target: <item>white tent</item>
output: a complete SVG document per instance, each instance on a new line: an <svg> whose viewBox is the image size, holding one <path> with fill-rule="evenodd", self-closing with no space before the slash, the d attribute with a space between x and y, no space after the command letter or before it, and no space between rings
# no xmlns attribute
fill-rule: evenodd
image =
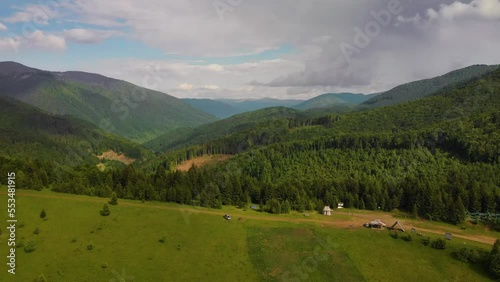
<svg viewBox="0 0 500 282"><path fill-rule="evenodd" d="M323 210L323 215L327 216L331 216L332 209L328 206L325 206Z"/></svg>
<svg viewBox="0 0 500 282"><path fill-rule="evenodd" d="M379 219L377 219L375 220L371 222L370 221L370 226L373 228L379 228L386 227L386 224Z"/></svg>

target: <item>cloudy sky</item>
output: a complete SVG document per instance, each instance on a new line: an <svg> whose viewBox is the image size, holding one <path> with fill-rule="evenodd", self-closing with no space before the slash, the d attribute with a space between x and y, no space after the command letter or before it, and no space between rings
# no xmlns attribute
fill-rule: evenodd
<svg viewBox="0 0 500 282"><path fill-rule="evenodd" d="M153 75L161 81L156 89L178 97L231 98L252 98L269 97L285 99L303 99L329 92L341 92L372 93L387 90L401 83L436 76L452 70L474 64L500 64L500 0L344 0L140 0L3 0L0 4L0 61L15 61L38 68L57 71L81 70L126 80L144 87L144 79Z"/></svg>

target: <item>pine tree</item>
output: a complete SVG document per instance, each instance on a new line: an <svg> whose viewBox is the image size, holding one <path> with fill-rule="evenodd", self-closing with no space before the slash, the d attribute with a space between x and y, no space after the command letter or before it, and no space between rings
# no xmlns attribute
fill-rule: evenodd
<svg viewBox="0 0 500 282"><path fill-rule="evenodd" d="M100 212L101 216L108 216L110 215L110 211L108 205L106 204L104 204L103 208Z"/></svg>
<svg viewBox="0 0 500 282"><path fill-rule="evenodd" d="M111 205L117 205L118 203L117 195L116 192L113 192L111 198L111 200L107 202Z"/></svg>
<svg viewBox="0 0 500 282"><path fill-rule="evenodd" d="M42 209L41 213L40 214L40 218L44 219L45 217L46 219L46 213L45 209Z"/></svg>
<svg viewBox="0 0 500 282"><path fill-rule="evenodd" d="M412 212L412 216L415 218L419 217L418 216L418 208L416 204L413 204Z"/></svg>

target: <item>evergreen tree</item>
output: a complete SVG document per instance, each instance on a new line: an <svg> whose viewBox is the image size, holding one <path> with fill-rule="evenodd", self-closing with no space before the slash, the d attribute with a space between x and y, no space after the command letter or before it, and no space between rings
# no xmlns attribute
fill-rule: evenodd
<svg viewBox="0 0 500 282"><path fill-rule="evenodd" d="M45 209L42 209L41 213L40 214L40 218L44 219L45 217L46 219L46 213Z"/></svg>
<svg viewBox="0 0 500 282"><path fill-rule="evenodd" d="M101 216L108 216L110 215L110 211L108 205L106 204L104 204L103 208L100 212Z"/></svg>
<svg viewBox="0 0 500 282"><path fill-rule="evenodd" d="M107 202L111 205L116 205L118 204L118 200L116 192L113 192L111 198L111 200Z"/></svg>
<svg viewBox="0 0 500 282"><path fill-rule="evenodd" d="M419 217L418 216L418 208L416 204L413 204L412 211L412 216L415 218Z"/></svg>

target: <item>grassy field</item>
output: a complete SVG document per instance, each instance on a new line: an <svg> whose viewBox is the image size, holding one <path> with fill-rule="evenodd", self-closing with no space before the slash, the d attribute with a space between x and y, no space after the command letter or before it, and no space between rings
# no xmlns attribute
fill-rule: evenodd
<svg viewBox="0 0 500 282"><path fill-rule="evenodd" d="M410 242L390 237L388 231L378 231L362 228L341 228L328 222L346 222L350 219L344 214L327 218L312 214L307 218L298 213L280 216L265 214L250 210L244 211L229 207L219 210L200 209L172 204L119 200L119 205L110 207L112 215L104 217L98 213L107 199L53 193L49 191L19 191L16 206L18 223L17 230L17 242L27 244L31 241L35 242L35 252L25 253L23 248L18 248L16 254L17 262L16 275L7 274L7 249L6 210L1 208L1 218L0 255L3 259L0 281L32 281L42 273L48 281L301 281L384 281L393 280L416 281L490 281L483 270L452 259L449 253L465 244L490 249L489 245L458 239L451 240L448 249L441 251L423 246L417 236ZM231 221L223 220L222 215L227 212L234 216ZM45 221L39 217L42 208L48 213ZM0 195L0 203L7 204L7 197L4 193ZM425 234L435 238L441 235ZM95 247L88 251L89 243Z"/></svg>

